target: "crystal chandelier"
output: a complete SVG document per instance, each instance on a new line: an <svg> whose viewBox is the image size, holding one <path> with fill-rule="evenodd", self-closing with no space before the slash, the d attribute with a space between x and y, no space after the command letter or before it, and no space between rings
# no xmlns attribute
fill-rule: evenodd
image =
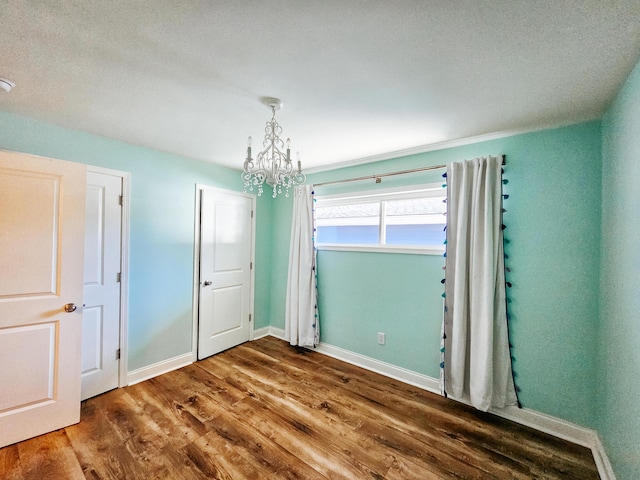
<svg viewBox="0 0 640 480"><path fill-rule="evenodd" d="M282 107L282 101L276 98L266 97L261 101L272 110L272 119L266 122L263 148L257 155L256 160L253 159L251 150L252 137L248 136L247 151L247 157L244 163L242 177L244 184L244 192L252 191L256 185L258 197L263 193L263 186L265 182L272 187L272 197L276 198L277 194L282 194L284 188L285 196L289 197L289 187L303 184L306 178L301 169L300 153L297 154L297 171L294 171L290 156L290 138L286 139L286 150L285 143L281 139L282 128L275 119L275 112Z"/></svg>

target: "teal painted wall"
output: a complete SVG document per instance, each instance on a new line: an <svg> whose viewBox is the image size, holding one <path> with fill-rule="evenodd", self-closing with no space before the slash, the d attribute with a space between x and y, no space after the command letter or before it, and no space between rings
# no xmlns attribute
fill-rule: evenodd
<svg viewBox="0 0 640 480"><path fill-rule="evenodd" d="M640 101L640 62L634 70L603 120L602 223L600 366L599 375L600 393L598 405L599 420L597 426L618 479L636 479L640 473L640 367Z"/></svg>
<svg viewBox="0 0 640 480"><path fill-rule="evenodd" d="M508 245L512 302L511 306L515 364L523 406L594 428L594 400L599 298L601 163L601 131L599 122L590 122L569 127L526 134L370 164L318 173L309 177L311 183L452 162L483 155L507 154L505 193L512 194L505 204L506 235L513 241ZM318 257L321 341L437 378L442 298L442 257L427 256L334 252L320 251ZM273 271L271 324L283 329L286 267ZM287 244L291 225L291 202L278 201L274 218L274 245ZM403 183L441 181L440 173L384 180L379 189ZM317 187L317 193L334 193L338 189L376 189L373 181L338 187ZM377 346L377 331L387 332L387 345Z"/></svg>
<svg viewBox="0 0 640 480"><path fill-rule="evenodd" d="M318 257L319 306L321 315L321 341L417 372L438 378L439 373L439 341L441 322L443 259L440 255L422 255L321 251ZM377 345L377 332L385 332L386 341L384 346Z"/></svg>
<svg viewBox="0 0 640 480"><path fill-rule="evenodd" d="M270 326L271 298L271 272L272 240L273 207L274 203L270 195L257 196L256 207L256 263L254 271L254 329L264 328Z"/></svg>
<svg viewBox="0 0 640 480"><path fill-rule="evenodd" d="M191 351L195 184L199 183L234 190L242 189L238 171L153 150L77 131L73 131L30 119L0 112L0 148L73 161L131 172L131 204L129 309L129 369L134 370ZM264 284L269 277L269 259L270 237L268 221L271 207L266 202L258 201L257 214L261 221L257 224L256 281ZM255 297L256 325L268 325L269 296L259 290Z"/></svg>

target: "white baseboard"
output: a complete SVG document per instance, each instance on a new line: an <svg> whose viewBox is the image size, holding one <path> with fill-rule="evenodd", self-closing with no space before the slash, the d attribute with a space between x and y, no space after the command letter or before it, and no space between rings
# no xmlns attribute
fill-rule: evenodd
<svg viewBox="0 0 640 480"><path fill-rule="evenodd" d="M189 352L145 367L128 372L127 377L127 385L132 385L180 368L190 364L196 360L193 353Z"/></svg>
<svg viewBox="0 0 640 480"><path fill-rule="evenodd" d="M254 330L254 334L253 339L256 340L263 337L268 336L272 336L282 340L286 340L285 335L285 330L276 327L268 326Z"/></svg>
<svg viewBox="0 0 640 480"><path fill-rule="evenodd" d="M440 393L439 381L431 377L378 360L338 347L324 343L320 343L316 348L312 350L340 360L366 369L423 389L435 393Z"/></svg>
<svg viewBox="0 0 640 480"><path fill-rule="evenodd" d="M595 430L589 429L549 415L526 408L509 407L504 409L492 409L491 413L507 419L591 449L601 480L615 480L616 478L598 434ZM402 368L338 347L321 342L313 351L323 354L386 376L440 395L440 387L438 379ZM284 339L284 331L270 327L269 335Z"/></svg>
<svg viewBox="0 0 640 480"><path fill-rule="evenodd" d="M501 409L491 409L490 413L549 434L588 448L592 447L594 443L593 437L595 431L537 411L526 408L510 407L506 407Z"/></svg>
<svg viewBox="0 0 640 480"><path fill-rule="evenodd" d="M190 352L147 366L128 372L126 385L132 385L180 368L195 362L197 358L195 354ZM284 330L269 326L253 330L253 340L255 340L270 335L280 339L284 339Z"/></svg>
<svg viewBox="0 0 640 480"><path fill-rule="evenodd" d="M591 448L593 453L595 462L597 466L599 474L602 480L616 480L616 477L607 455L603 444L598 433L594 431L594 446Z"/></svg>
<svg viewBox="0 0 640 480"><path fill-rule="evenodd" d="M267 325L267 327L258 328L253 331L253 335L252 340L256 340L270 335L270 331L271 327Z"/></svg>
<svg viewBox="0 0 640 480"><path fill-rule="evenodd" d="M490 412L504 418L585 447L591 449L601 480L615 480L616 478L603 445L597 431L571 423L562 419L555 417L533 410L525 408L509 407L502 409L491 409Z"/></svg>

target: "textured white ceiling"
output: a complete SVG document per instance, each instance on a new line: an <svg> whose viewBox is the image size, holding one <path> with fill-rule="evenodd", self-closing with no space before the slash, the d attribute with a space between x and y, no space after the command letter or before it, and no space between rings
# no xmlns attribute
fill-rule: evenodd
<svg viewBox="0 0 640 480"><path fill-rule="evenodd" d="M270 112L258 99L263 96L279 96L285 103L277 118L292 141L292 150L301 150L304 168L319 167L488 133L536 129L600 117L640 56L640 0L425 1L307 0L67 0L47 1L3 0L0 4L0 74L18 84L10 94L0 94L0 109L76 129L240 169L248 135L260 140Z"/></svg>

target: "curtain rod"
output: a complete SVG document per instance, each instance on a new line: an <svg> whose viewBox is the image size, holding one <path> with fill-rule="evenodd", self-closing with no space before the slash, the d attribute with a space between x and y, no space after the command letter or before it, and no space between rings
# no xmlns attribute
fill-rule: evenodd
<svg viewBox="0 0 640 480"><path fill-rule="evenodd" d="M386 173L352 178L318 183L313 185L316 187L328 185L373 179L375 179L376 183L381 183L383 177L414 173L431 170L446 168L446 164L440 165L418 168L400 171ZM502 161L502 165L505 165L506 161L506 156L501 154Z"/></svg>

